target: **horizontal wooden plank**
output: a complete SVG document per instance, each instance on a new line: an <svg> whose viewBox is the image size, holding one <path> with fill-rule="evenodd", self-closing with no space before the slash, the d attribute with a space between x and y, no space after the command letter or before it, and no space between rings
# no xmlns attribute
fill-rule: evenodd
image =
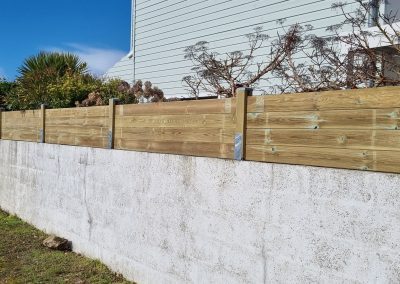
<svg viewBox="0 0 400 284"><path fill-rule="evenodd" d="M108 106L95 106L93 107L83 107L75 108L53 109L47 109L46 112L46 118L65 117L63 118L76 117L99 117L104 116L104 117L108 116L109 112L109 110Z"/></svg>
<svg viewBox="0 0 400 284"><path fill-rule="evenodd" d="M12 120L4 120L2 121L2 125L3 127L20 128L30 128L34 127L39 128L41 125L41 120L39 119L27 119L29 120L21 119L14 119Z"/></svg>
<svg viewBox="0 0 400 284"><path fill-rule="evenodd" d="M279 95L257 96L249 97L248 102L248 112L279 112L307 110L322 110L345 109L367 109L372 108L376 109L383 108L400 108L400 87L383 87L381 88L373 88L353 90L327 91L328 92L289 94Z"/></svg>
<svg viewBox="0 0 400 284"><path fill-rule="evenodd" d="M194 142L206 142L229 143L233 143L234 139L234 130L229 130L213 128L161 128L141 127L139 128L116 128L116 133L115 137L118 138L133 140L164 141L179 142L189 141Z"/></svg>
<svg viewBox="0 0 400 284"><path fill-rule="evenodd" d="M32 132L39 131L41 127L29 125L19 126L5 125L7 126L2 125L2 131L17 131L24 132L24 131L28 132Z"/></svg>
<svg viewBox="0 0 400 284"><path fill-rule="evenodd" d="M60 126L46 126L46 133L50 135L62 134L77 135L104 136L105 138L108 134L108 128L106 127L81 126L68 126L62 125Z"/></svg>
<svg viewBox="0 0 400 284"><path fill-rule="evenodd" d="M75 117L67 118L59 117L47 118L46 116L46 126L82 126L91 127L89 126L96 127L108 127L108 117Z"/></svg>
<svg viewBox="0 0 400 284"><path fill-rule="evenodd" d="M376 171L385 172L400 173L400 156L399 152L385 151L375 151L374 156L375 154L375 162L374 167L369 170Z"/></svg>
<svg viewBox="0 0 400 284"><path fill-rule="evenodd" d="M97 148L105 148L107 145L107 137L92 136L66 135L61 134L55 135L46 133L45 137L46 143L53 144L69 145L76 146L94 147Z"/></svg>
<svg viewBox="0 0 400 284"><path fill-rule="evenodd" d="M11 130L4 130L3 128L1 138L7 140L27 141L32 141L37 142L39 139L39 135L38 131L26 130L25 129L21 130L17 129Z"/></svg>
<svg viewBox="0 0 400 284"><path fill-rule="evenodd" d="M142 141L122 139L116 139L115 147L116 149L141 151L161 153L172 154L186 155L193 156L212 157L221 158L233 158L233 144L207 143L185 142L169 142L147 141Z"/></svg>
<svg viewBox="0 0 400 284"><path fill-rule="evenodd" d="M38 118L42 115L41 114L40 110L28 110L24 111L12 111L8 112L6 111L2 113L3 118L8 119L28 118Z"/></svg>
<svg viewBox="0 0 400 284"><path fill-rule="evenodd" d="M304 129L249 129L247 132L247 144L254 145L260 145L275 146L279 145L288 146L294 146L335 148L358 149L381 150L385 150L400 151L400 131L396 130L347 130L325 129L310 130Z"/></svg>
<svg viewBox="0 0 400 284"><path fill-rule="evenodd" d="M146 115L162 115L175 114L173 115L182 114L213 114L234 113L236 108L236 99L232 99L218 100L214 99L212 100L184 101L160 103L138 104L122 105L116 106L116 114L121 116Z"/></svg>
<svg viewBox="0 0 400 284"><path fill-rule="evenodd" d="M115 128L143 127L165 127L180 128L191 127L214 128L223 128L227 129L235 127L235 116L231 114L203 114L199 115L171 115L137 116L116 116L115 123Z"/></svg>
<svg viewBox="0 0 400 284"><path fill-rule="evenodd" d="M279 112L257 113L248 113L247 122L248 128L291 128L316 129L320 128L343 129L380 129L393 130L400 129L400 108L390 109L366 109L344 110L310 111Z"/></svg>
<svg viewBox="0 0 400 284"><path fill-rule="evenodd" d="M247 145L246 150L246 160L289 164L304 165L339 168L387 172L400 173L400 152L384 151L375 151L351 149L340 149L326 148L304 147L272 146L256 145Z"/></svg>

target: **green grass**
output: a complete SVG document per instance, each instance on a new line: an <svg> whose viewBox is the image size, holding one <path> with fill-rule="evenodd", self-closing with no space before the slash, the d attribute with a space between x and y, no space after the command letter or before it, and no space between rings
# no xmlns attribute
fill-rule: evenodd
<svg viewBox="0 0 400 284"><path fill-rule="evenodd" d="M106 266L97 261L91 260L71 252L66 252L52 251L42 246L42 241L47 237L44 233L25 223L18 218L10 215L0 210L0 283L106 283L130 283L109 270Z"/></svg>

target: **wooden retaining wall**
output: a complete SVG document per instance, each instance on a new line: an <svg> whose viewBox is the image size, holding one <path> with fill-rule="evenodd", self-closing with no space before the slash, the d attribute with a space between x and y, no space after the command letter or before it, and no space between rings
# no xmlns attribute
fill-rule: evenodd
<svg viewBox="0 0 400 284"><path fill-rule="evenodd" d="M247 128L247 147L246 160L309 165L390 172L400 172L400 87L391 88L369 89L297 94L278 96L250 97L248 101Z"/></svg>
<svg viewBox="0 0 400 284"><path fill-rule="evenodd" d="M98 107L8 112L1 113L1 120L0 134L2 139L32 141L61 144L164 153L281 163L400 173L400 87L386 87L385 88L335 91L316 93L290 94L275 96L250 96L250 89L241 89L235 99L174 102L136 105L117 105L112 99L109 106Z"/></svg>

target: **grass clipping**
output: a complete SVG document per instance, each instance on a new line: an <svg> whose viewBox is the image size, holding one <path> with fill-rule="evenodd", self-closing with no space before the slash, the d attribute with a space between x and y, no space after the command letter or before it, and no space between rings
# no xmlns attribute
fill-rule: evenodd
<svg viewBox="0 0 400 284"><path fill-rule="evenodd" d="M42 246L42 242L46 238L45 234L29 225L19 219L0 210L0 283L131 283L126 281L120 276L112 272L104 265L97 261L91 260L76 254L69 252L52 251Z"/></svg>

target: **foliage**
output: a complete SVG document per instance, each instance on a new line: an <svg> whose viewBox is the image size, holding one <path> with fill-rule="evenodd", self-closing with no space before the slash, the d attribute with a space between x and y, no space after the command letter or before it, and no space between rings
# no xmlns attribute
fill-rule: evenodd
<svg viewBox="0 0 400 284"><path fill-rule="evenodd" d="M75 101L83 100L88 94L97 88L98 84L95 79L88 75L83 76L75 74L67 74L62 77L54 78L54 80L48 80L45 85L42 81L36 85L38 88L33 88L27 87L19 80L17 80L17 84L13 91L6 97L7 107L12 110L35 109L39 108L41 103L45 103L50 108L55 108L70 107L74 106Z"/></svg>
<svg viewBox="0 0 400 284"><path fill-rule="evenodd" d="M166 99L164 96L164 92L160 89L157 87L152 85L151 81L146 81L144 84L144 89L143 87L143 83L141 80L137 80L132 89L132 92L137 99L142 102L159 102L166 101Z"/></svg>
<svg viewBox="0 0 400 284"><path fill-rule="evenodd" d="M87 64L83 62L76 56L68 53L48 52L41 52L38 54L27 58L19 69L19 76L16 81L17 86L11 94L6 99L9 109L34 109L39 107L42 103L46 104L50 107L65 107L72 106L75 100L80 98L86 90L92 81L92 77L88 75Z"/></svg>
<svg viewBox="0 0 400 284"><path fill-rule="evenodd" d="M132 87L126 82L118 79L114 79L109 81L101 82L96 90L89 94L89 96L81 103L77 102L77 106L94 106L105 105L109 103L109 99L113 98L117 98L119 100L119 104L145 103L154 102L159 102L166 101L163 91L157 87L152 85L152 83L148 81L144 83L144 88L141 80L136 81L136 83Z"/></svg>
<svg viewBox="0 0 400 284"><path fill-rule="evenodd" d="M52 79L55 77L61 77L67 74L78 74L80 75L88 73L87 63L83 62L78 56L69 53L49 52L40 52L39 54L29 57L25 59L22 65L18 70L22 78L30 79L34 78L39 79Z"/></svg>
<svg viewBox="0 0 400 284"><path fill-rule="evenodd" d="M16 86L17 85L13 82L9 82L3 78L0 78L0 108L3 107L4 109L5 105L5 99L7 95L9 95Z"/></svg>
<svg viewBox="0 0 400 284"><path fill-rule="evenodd" d="M109 99L113 98L117 98L120 104L130 104L137 103L137 100L132 91L129 84L126 82L118 79L114 79L107 81L96 79L95 82L94 87L91 91L86 93L87 96L82 102L76 101L76 106L82 107L95 106L106 105L109 103Z"/></svg>
<svg viewBox="0 0 400 284"><path fill-rule="evenodd" d="M122 80L114 79L107 81L93 76L88 73L87 64L81 61L77 56L67 53L46 53L42 52L37 55L27 58L19 69L20 74L12 88L8 89L5 99L8 109L14 110L35 109L39 108L42 103L46 104L50 108L62 108L78 106L107 105L110 98L118 98L121 104L132 103L137 103L138 99L130 85ZM144 96L151 101L162 100L164 96L161 90L150 85L144 91Z"/></svg>

